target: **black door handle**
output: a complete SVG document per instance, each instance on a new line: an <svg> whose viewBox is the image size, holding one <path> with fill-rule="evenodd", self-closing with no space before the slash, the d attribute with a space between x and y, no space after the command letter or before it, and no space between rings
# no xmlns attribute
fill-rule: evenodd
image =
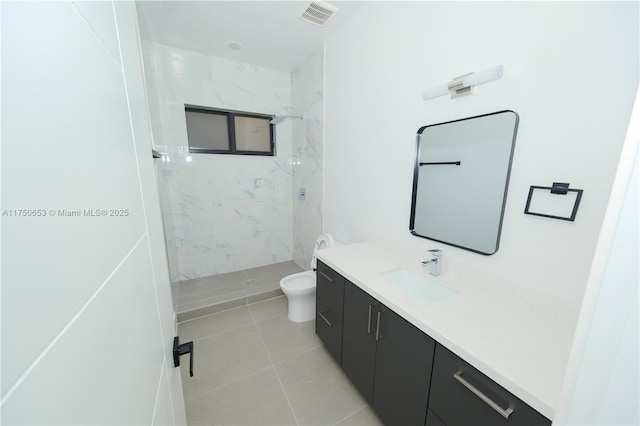
<svg viewBox="0 0 640 426"><path fill-rule="evenodd" d="M175 368L180 366L180 356L187 354L190 354L190 366L189 370L190 374L190 377L193 377L193 366L194 348L193 341L182 344L179 343L179 338L177 335L174 339L173 352L174 364Z"/></svg>

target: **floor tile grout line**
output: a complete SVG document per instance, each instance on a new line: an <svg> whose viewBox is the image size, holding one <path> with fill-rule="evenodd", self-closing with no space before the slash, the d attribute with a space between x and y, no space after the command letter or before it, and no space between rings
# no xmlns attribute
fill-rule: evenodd
<svg viewBox="0 0 640 426"><path fill-rule="evenodd" d="M252 325L255 327L258 332L257 327L254 322L250 322L243 325L237 326L235 326L232 328L227 329L216 332L202 337L196 337L192 338L192 341L197 342L197 341L201 341L209 338L218 336L225 333L233 331L236 331L242 328Z"/></svg>
<svg viewBox="0 0 640 426"><path fill-rule="evenodd" d="M201 340L221 334L230 331L253 325L265 350L270 365L264 367L245 376L237 378L230 382L190 399L184 402L190 403L210 395L214 392L222 390L239 382L255 375L265 372L270 369L273 369L295 421L297 426L301 425L300 421L294 410L279 373L277 367L286 362L291 360L292 358L275 363L267 347L261 330L259 324L279 317L286 316L286 313L278 315L272 314L267 317L258 319L259 312L255 312L249 307L266 301L258 301L246 306L249 312L250 321L243 325L214 333L208 336L196 339ZM365 403L364 404L337 421L330 423L335 426L364 409L369 405ZM295 355L294 359L318 349L320 345ZM276 299L274 298L268 300Z"/></svg>
<svg viewBox="0 0 640 426"><path fill-rule="evenodd" d="M181 291L180 298L183 300L192 300L181 303L183 304L196 302L202 299L210 299L219 298L241 292L245 290L245 284L236 286L212 287L213 288L200 289L189 291L190 289L186 291Z"/></svg>
<svg viewBox="0 0 640 426"><path fill-rule="evenodd" d="M184 400L190 402L210 394L213 392L234 384L246 379L254 375L273 368L277 376L277 371L270 357L266 346L261 338L262 343L265 348L265 352L269 358L270 365L241 377L223 385L212 389L202 394L188 400ZM252 322L243 325L217 332L208 336L192 339L195 342L219 335L223 333L235 330L252 325L255 327L256 332L260 337L260 331L257 325L257 323L278 317L276 316L270 317L255 321L255 318L250 310ZM260 303L265 301L263 301L253 303ZM283 295L278 297L284 297ZM237 309L236 307L231 309Z"/></svg>
<svg viewBox="0 0 640 426"><path fill-rule="evenodd" d="M260 328L259 330L258 323L277 318L277 316L269 317L256 321L255 320L250 310L249 309L249 313L253 321L236 326L222 330L211 333L204 336L190 338L195 342L207 339L216 336L220 335L224 333L236 330L250 325L254 325L258 333L260 333ZM312 350L316 348L310 349ZM309 351L305 351L305 353Z"/></svg>
<svg viewBox="0 0 640 426"><path fill-rule="evenodd" d="M237 306L233 308L226 309L222 311L214 312L210 314L206 314L192 319L198 319L213 314L222 312L240 307L247 306L247 297L243 290L243 296L238 298L220 302L217 304L221 304L239 301L243 299L246 300L244 304ZM216 302L211 304L207 304L194 306L192 309L182 310L177 311L179 314L183 314L195 311L202 310L209 308L216 305ZM176 309L180 308L186 305L194 304L200 302L204 302L211 299L215 299L215 297L210 298L205 298L196 302L191 302L181 303L176 305Z"/></svg>
<svg viewBox="0 0 640 426"><path fill-rule="evenodd" d="M209 316L239 308L249 306L253 304L263 302L279 297L283 296L285 295L281 293L277 295L249 303L249 299L255 296L258 296L273 292L274 290L278 290L278 288L274 288L267 291L251 294L247 294L245 289L243 290L244 296L241 298L233 299L226 301L221 302L221 304L227 303L234 302L244 299L245 303L237 306L219 311L214 312L185 320L179 322L181 323L196 320ZM197 302L188 302L186 303L182 303L176 304L176 308L178 311L178 315L184 314L190 312L211 307L217 304L198 306L193 309L184 311L179 311L180 306L191 304ZM208 298L203 300L214 299L215 298Z"/></svg>
<svg viewBox="0 0 640 426"><path fill-rule="evenodd" d="M258 326L254 316L249 308L250 315L254 321L254 325L258 331L258 334L266 352L277 379L279 383L288 405L294 418L296 426L300 426L300 423L285 389L279 374L267 347L266 343Z"/></svg>
<svg viewBox="0 0 640 426"><path fill-rule="evenodd" d="M322 344L319 344L319 345L312 348L299 353L295 355L290 358L286 358L274 364L274 366L279 365L283 363L291 361L291 360L300 356L305 355L322 347Z"/></svg>
<svg viewBox="0 0 640 426"><path fill-rule="evenodd" d="M224 303L241 299L241 298L234 297L241 293L245 298L248 292L245 283L221 288L214 288L202 290L200 288L198 292L183 291L177 297L180 301L175 305L178 307L182 305L197 305L194 309L211 306L217 304L206 302L209 301L213 302L217 299L223 299L220 303ZM264 285L266 291L274 290L275 286ZM228 297L233 297L225 301L224 299Z"/></svg>
<svg viewBox="0 0 640 426"><path fill-rule="evenodd" d="M201 320L205 318L224 313L237 309L247 308L251 312L250 306L259 303L267 302L280 297L284 297L284 295L278 295L280 296L275 296L271 298L258 301L227 309L209 314L204 315L199 317L185 320L178 323L179 325L184 324L189 322ZM261 322L267 319L275 318L270 316L269 318L265 318L257 322ZM253 316L252 319L253 321Z"/></svg>
<svg viewBox="0 0 640 426"><path fill-rule="evenodd" d="M220 386L216 388L211 389L201 395L190 399L185 399L185 403L194 401L201 398L209 395L212 393L223 389L236 384L243 380L245 380L253 376L273 368L273 366L269 365L262 368L247 375Z"/></svg>
<svg viewBox="0 0 640 426"><path fill-rule="evenodd" d="M220 314L231 311L236 309L247 308L248 310L248 306L249 305L246 304L239 306L208 314L195 318L189 319L182 321L179 322L179 324L183 324L188 322L200 320L204 318L219 314Z"/></svg>
<svg viewBox="0 0 640 426"><path fill-rule="evenodd" d="M334 425L339 425L340 423L353 415L366 408L368 405L366 402L365 404L351 413L345 416L336 422Z"/></svg>

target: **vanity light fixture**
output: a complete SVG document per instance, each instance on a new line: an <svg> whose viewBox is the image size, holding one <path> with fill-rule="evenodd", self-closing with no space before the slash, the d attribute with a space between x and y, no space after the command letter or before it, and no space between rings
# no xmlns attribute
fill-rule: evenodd
<svg viewBox="0 0 640 426"><path fill-rule="evenodd" d="M473 88L477 85L496 80L502 78L503 74L503 65L499 65L492 68L479 72L466 74L455 78L451 81L449 83L430 88L423 91L423 100L428 100L451 93L451 99L453 99L473 93Z"/></svg>

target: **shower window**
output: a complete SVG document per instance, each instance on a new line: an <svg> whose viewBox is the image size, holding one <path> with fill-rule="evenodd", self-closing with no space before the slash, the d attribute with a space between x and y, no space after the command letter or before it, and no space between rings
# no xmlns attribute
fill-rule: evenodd
<svg viewBox="0 0 640 426"><path fill-rule="evenodd" d="M273 117L269 115L209 108L200 106L185 105L185 110L189 149L193 153L202 153L273 156L275 151L274 134L274 127L270 122Z"/></svg>

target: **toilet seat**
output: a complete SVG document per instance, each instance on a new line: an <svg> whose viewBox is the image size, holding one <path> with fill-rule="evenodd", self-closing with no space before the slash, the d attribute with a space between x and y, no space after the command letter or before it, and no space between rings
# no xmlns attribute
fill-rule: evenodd
<svg viewBox="0 0 640 426"><path fill-rule="evenodd" d="M281 287L289 292L294 294L298 293L302 293L310 289L315 287L315 273L312 271L305 271L295 274L289 275L282 279L280 283Z"/></svg>

